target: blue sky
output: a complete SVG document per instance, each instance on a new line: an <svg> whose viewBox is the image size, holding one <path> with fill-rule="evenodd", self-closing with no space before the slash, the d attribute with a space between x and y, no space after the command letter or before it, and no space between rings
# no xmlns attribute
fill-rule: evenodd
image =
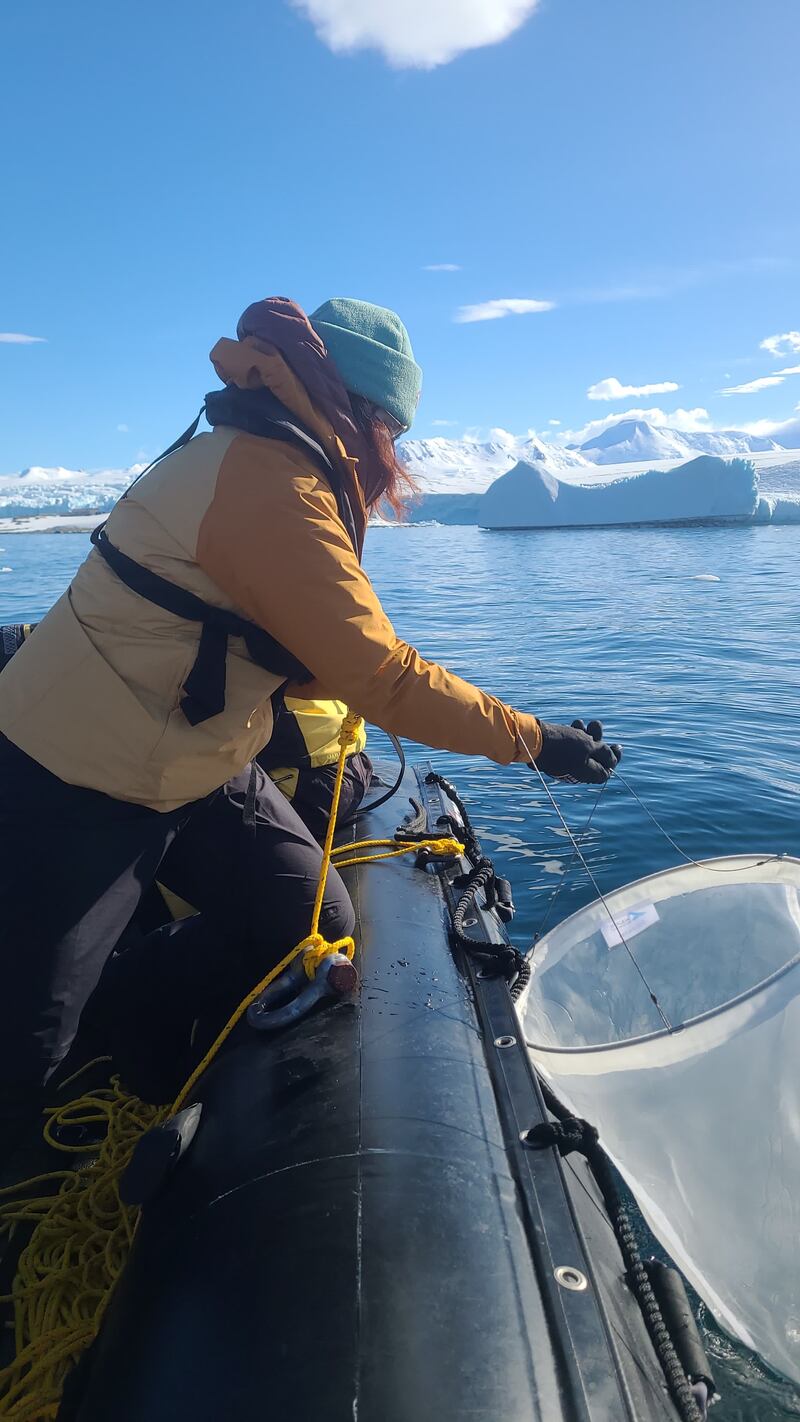
<svg viewBox="0 0 800 1422"><path fill-rule="evenodd" d="M3 402L0 473L33 464L115 468L159 451L186 425L215 381L206 353L250 301L269 294L291 295L309 310L331 294L357 296L395 307L408 325L426 380L415 433L422 436L488 429L573 431L632 409L659 409L678 422L730 426L789 420L800 400L800 372L747 393L719 393L800 365L800 335L770 351L761 342L800 330L800 194L796 100L800 25L798 0L538 0L226 0L142 0L136 5L18 0L0 18L5 143L2 168L0 334L43 338L33 343L0 338ZM586 391L612 378L624 387L675 384L678 390L591 400ZM553 305L490 319L456 319L470 309L505 300Z"/></svg>

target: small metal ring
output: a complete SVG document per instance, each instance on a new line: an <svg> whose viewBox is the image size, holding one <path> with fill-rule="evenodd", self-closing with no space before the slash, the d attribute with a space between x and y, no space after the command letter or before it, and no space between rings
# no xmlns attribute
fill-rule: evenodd
<svg viewBox="0 0 800 1422"><path fill-rule="evenodd" d="M582 1272L573 1266L557 1266L554 1271L555 1277L560 1286L570 1291L583 1292L588 1288L588 1280Z"/></svg>
<svg viewBox="0 0 800 1422"><path fill-rule="evenodd" d="M501 1049L508 1048L515 1046L517 1041L516 1037L510 1034L504 1034L494 1039L494 1044L496 1047Z"/></svg>

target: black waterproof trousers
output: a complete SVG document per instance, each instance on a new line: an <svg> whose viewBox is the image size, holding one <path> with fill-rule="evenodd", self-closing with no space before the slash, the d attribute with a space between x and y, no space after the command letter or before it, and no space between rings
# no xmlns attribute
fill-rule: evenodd
<svg viewBox="0 0 800 1422"><path fill-rule="evenodd" d="M244 823L250 768L206 799L164 814L61 781L0 736L0 1126L29 1107L68 1052L83 1013L99 1044L112 1051L122 1069L129 1064L132 1090L163 1100L163 1060L186 1050L193 1023L199 1017L218 1027L247 990L308 932L321 858L321 849L292 807L257 765L254 824ZM158 877L201 912L145 934L126 934L127 945L106 964L145 894ZM330 871L320 929L331 939L353 933L354 913L340 876Z"/></svg>
<svg viewBox="0 0 800 1422"><path fill-rule="evenodd" d="M329 818L337 769L336 765L300 769L290 803L305 824L320 843L324 840ZM345 764L337 823L344 824L354 817L374 779L372 762L364 751L349 757Z"/></svg>

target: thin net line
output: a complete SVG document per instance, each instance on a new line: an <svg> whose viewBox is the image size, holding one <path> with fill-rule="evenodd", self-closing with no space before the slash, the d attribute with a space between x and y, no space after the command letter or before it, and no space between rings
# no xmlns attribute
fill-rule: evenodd
<svg viewBox="0 0 800 1422"><path fill-rule="evenodd" d="M660 823L652 812L629 783L615 770L614 775L634 799L667 841L686 862L702 869L706 872L726 874L731 873L742 873L741 866L737 866L729 868L715 868L706 862L697 860L683 850ZM763 866L786 857L784 853L775 853L754 862L750 867L754 868Z"/></svg>
<svg viewBox="0 0 800 1422"><path fill-rule="evenodd" d="M585 843L593 818L609 782L605 781L596 799L586 822L579 834L575 839L571 856L562 871L557 884L546 908L544 915L538 928L534 933L533 946L541 938L550 919L558 898L575 861L578 851L578 843Z"/></svg>
<svg viewBox="0 0 800 1422"><path fill-rule="evenodd" d="M522 736L520 734L520 741L529 759L530 764L536 772L543 787L563 827L574 847L575 854L579 859L595 891L618 935L621 943L624 947L651 1000L668 1031L672 1031L673 1027L663 1010L617 922L599 885L583 854L580 845L563 815L543 775Z"/></svg>

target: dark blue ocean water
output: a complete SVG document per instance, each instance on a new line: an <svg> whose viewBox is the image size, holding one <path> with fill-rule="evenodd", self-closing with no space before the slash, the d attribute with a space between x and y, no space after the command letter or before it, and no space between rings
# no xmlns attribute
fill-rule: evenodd
<svg viewBox="0 0 800 1422"><path fill-rule="evenodd" d="M798 706L800 702L800 527L708 526L495 533L466 528L373 529L369 535L365 562L396 628L425 654L520 708L553 720L599 716L625 748L624 773L672 837L693 857L740 851L800 852L800 762L798 758ZM437 753L432 757L467 797L484 845L513 882L517 907L515 939L526 946L541 921L568 855L568 842L532 773ZM89 545L84 535L0 535L0 621L36 619L63 589ZM618 784L604 794L583 849L603 890L677 862L676 853ZM714 1415L718 1422L764 1422L800 1415L800 1397L705 1322L708 1342L725 1395ZM556 793L566 818L576 831L584 825L596 792L563 786ZM581 870L561 887L553 921L595 896Z"/></svg>

